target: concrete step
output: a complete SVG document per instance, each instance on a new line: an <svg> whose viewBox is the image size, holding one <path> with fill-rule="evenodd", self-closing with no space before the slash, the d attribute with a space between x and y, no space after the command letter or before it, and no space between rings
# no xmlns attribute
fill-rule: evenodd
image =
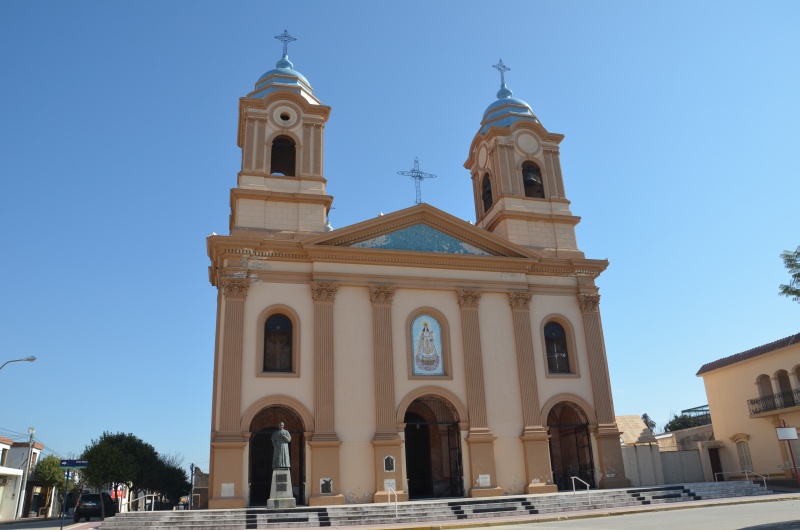
<svg viewBox="0 0 800 530"><path fill-rule="evenodd" d="M268 510L264 508L253 508L238 510L214 510L183 512L140 512L120 514L103 522L102 530L234 530L280 528L296 528L415 523L473 519L483 520L495 517L522 516L539 513L554 513L596 510L652 504L691 502L698 499L727 498L769 494L762 484L742 482L680 484L618 490L597 490L537 495L522 495L499 497L402 503L397 506L397 516L394 504L377 504L334 506L321 508L302 507L292 510Z"/></svg>

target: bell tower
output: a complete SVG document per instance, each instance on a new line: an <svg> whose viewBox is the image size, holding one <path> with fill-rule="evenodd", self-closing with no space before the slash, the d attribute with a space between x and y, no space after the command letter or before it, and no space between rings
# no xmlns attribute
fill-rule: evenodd
<svg viewBox="0 0 800 530"><path fill-rule="evenodd" d="M501 74L501 87L497 94L497 100L486 109L478 132L472 142L468 158L464 165L471 173L476 215L476 225L516 244L536 250L546 257L571 258L583 258L584 254L576 246L575 227L581 218L572 215L565 193L559 157L559 144L565 136L546 130L525 101L512 97L512 91L506 87L504 76L510 69L501 60L494 66Z"/></svg>
<svg viewBox="0 0 800 530"><path fill-rule="evenodd" d="M242 151L241 170L238 175L237 187L231 190L230 232L232 236L286 239L300 239L326 231L327 215L334 197L327 195L323 167L323 150L324 126L330 114L330 107L322 105L315 96L308 80L296 70L288 57L288 44L296 39L285 32L275 38L283 42L283 54L275 68L262 75L256 83L253 91L240 99L237 143Z"/></svg>

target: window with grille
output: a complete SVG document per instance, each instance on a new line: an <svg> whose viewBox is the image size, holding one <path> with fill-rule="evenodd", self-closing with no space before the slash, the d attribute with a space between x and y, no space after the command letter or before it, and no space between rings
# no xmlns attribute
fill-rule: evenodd
<svg viewBox="0 0 800 530"><path fill-rule="evenodd" d="M555 322L550 322L545 325L544 331L548 369L550 373L571 373L570 368L566 333L563 327L559 324Z"/></svg>

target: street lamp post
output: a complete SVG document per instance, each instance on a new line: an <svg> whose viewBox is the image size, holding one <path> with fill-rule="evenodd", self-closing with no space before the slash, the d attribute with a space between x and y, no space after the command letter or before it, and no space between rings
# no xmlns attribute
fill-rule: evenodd
<svg viewBox="0 0 800 530"><path fill-rule="evenodd" d="M194 483L194 476L195 466L192 462L190 466L191 476L191 488L189 502L189 510L193 509L193 505Z"/></svg>
<svg viewBox="0 0 800 530"><path fill-rule="evenodd" d="M36 360L36 356L30 356L25 358L12 360L6 362L1 365L0 368L1 369L6 365L13 362L20 362L24 361L28 362L32 362Z"/></svg>
<svg viewBox="0 0 800 530"><path fill-rule="evenodd" d="M29 449L27 455L27 459L24 466L22 488L18 497L18 504L15 519L19 519L21 516L24 509L24 498L26 494L29 470L31 463L33 444L34 444L33 440L35 431L34 427L29 427L28 431L29 435Z"/></svg>

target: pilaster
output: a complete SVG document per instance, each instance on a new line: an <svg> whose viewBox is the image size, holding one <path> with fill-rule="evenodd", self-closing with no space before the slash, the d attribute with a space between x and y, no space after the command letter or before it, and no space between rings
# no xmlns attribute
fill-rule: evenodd
<svg viewBox="0 0 800 530"><path fill-rule="evenodd" d="M370 300L372 305L374 374L376 413L376 432L373 440L375 477L375 492L373 502L386 502L391 493L386 486L392 481L399 500L408 500L408 495L405 490L404 465L402 465L403 443L397 432L393 366L392 329L391 307L396 286L374 284L370 288ZM387 457L391 464L387 466Z"/></svg>
<svg viewBox="0 0 800 530"><path fill-rule="evenodd" d="M221 359L221 377L219 383L219 414L215 415L219 424L212 426L211 469L210 483L211 489L209 503L209 508L242 508L246 506L246 501L243 495L243 455L248 437L240 431L241 411L242 357L244 307L250 280L235 278L222 278L220 282L224 303L224 309L222 321L223 337L220 355Z"/></svg>
<svg viewBox="0 0 800 530"><path fill-rule="evenodd" d="M219 432L240 432L241 403L242 365L242 355L244 316L244 306L250 282L248 279L223 278L222 283L223 294L225 302L222 358L221 409Z"/></svg>
<svg viewBox="0 0 800 530"><path fill-rule="evenodd" d="M478 497L502 495L502 488L497 487L496 467L493 449L495 439L488 427L485 392L478 308L481 292L477 290L459 289L457 293L459 305L461 309L462 339L464 349L467 389L467 403L470 421L470 428L466 439L469 449L470 471L470 497Z"/></svg>
<svg viewBox="0 0 800 530"><path fill-rule="evenodd" d="M518 365L518 372L522 402L523 422L524 426L521 438L525 462L526 478L526 493L540 493L553 492L558 489L552 482L552 472L549 448L549 437L544 426L542 425L535 366L530 314L531 293L523 291L508 292L514 328L514 334Z"/></svg>
<svg viewBox="0 0 800 530"><path fill-rule="evenodd" d="M331 505L344 503L344 496L340 494L339 451L340 443L335 429L334 404L334 321L333 307L338 287L337 283L311 282L310 285L314 308L314 399L315 431L309 445L311 453L311 494L309 500L309 505ZM330 484L329 490L323 484Z"/></svg>
<svg viewBox="0 0 800 530"><path fill-rule="evenodd" d="M599 454L598 462L600 474L599 488L625 487L630 486L630 480L626 479L619 441L620 432L616 424L614 411L599 309L600 295L595 293L583 293L578 295L578 301L582 314L587 347L594 405L598 423L595 434Z"/></svg>

